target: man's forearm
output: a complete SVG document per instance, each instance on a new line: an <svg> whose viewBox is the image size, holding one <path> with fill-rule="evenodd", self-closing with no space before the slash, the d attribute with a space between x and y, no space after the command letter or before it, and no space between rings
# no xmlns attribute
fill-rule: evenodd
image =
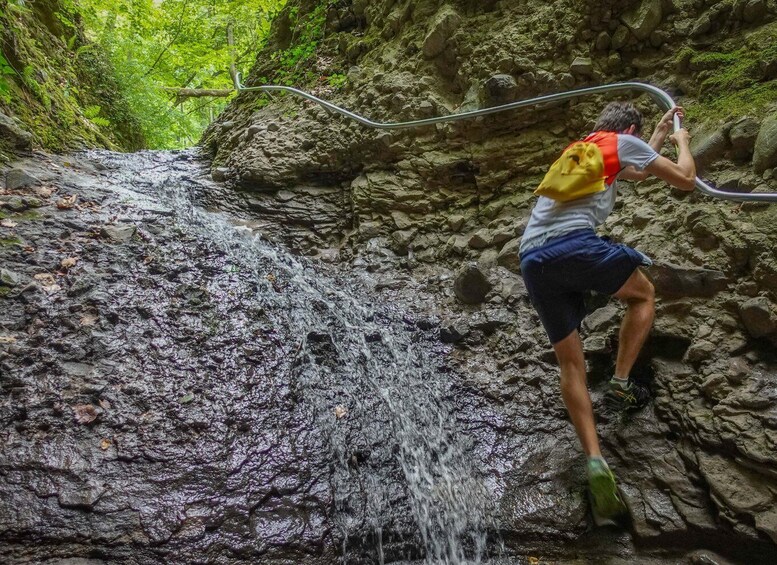
<svg viewBox="0 0 777 565"><path fill-rule="evenodd" d="M689 147L687 143L682 143L677 146L678 151L677 164L678 166L686 177L695 181L696 171L695 162Z"/></svg>
<svg viewBox="0 0 777 565"><path fill-rule="evenodd" d="M648 143L648 145L652 148L658 153L660 153L669 132L669 130L664 128L657 127L654 131Z"/></svg>

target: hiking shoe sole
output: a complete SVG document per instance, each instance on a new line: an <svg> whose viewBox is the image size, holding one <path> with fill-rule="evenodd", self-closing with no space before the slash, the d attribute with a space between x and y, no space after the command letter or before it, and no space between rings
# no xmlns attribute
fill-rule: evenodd
<svg viewBox="0 0 777 565"><path fill-rule="evenodd" d="M616 525L619 518L627 513L627 509L617 489L614 478L611 474L602 473L589 479L589 496L594 522L597 526Z"/></svg>

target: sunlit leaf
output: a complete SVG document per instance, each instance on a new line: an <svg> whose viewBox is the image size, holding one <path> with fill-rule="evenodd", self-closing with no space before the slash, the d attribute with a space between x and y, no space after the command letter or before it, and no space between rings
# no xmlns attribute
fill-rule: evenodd
<svg viewBox="0 0 777 565"><path fill-rule="evenodd" d="M77 196L76 194L58 200L56 204L57 208L62 209L69 209L73 208L77 200Z"/></svg>
<svg viewBox="0 0 777 565"><path fill-rule="evenodd" d="M85 404L83 405L77 405L73 407L75 420L80 424L87 424L91 423L97 419L98 415L97 409L92 404Z"/></svg>

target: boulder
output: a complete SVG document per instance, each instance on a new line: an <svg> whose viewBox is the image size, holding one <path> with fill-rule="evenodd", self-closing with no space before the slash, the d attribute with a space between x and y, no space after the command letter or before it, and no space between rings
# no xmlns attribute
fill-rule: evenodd
<svg viewBox="0 0 777 565"><path fill-rule="evenodd" d="M639 40L645 40L649 38L651 34L660 24L663 16L661 0L642 0L639 5L633 8L624 14L622 18L623 22Z"/></svg>
<svg viewBox="0 0 777 565"><path fill-rule="evenodd" d="M586 330L590 332L602 332L607 333L614 328L618 327L621 318L620 311L617 304L612 303L596 310L586 317L583 323Z"/></svg>
<svg viewBox="0 0 777 565"><path fill-rule="evenodd" d="M611 40L610 35L605 31L601 31L596 39L595 46L597 50L601 51L605 51L609 48L611 44Z"/></svg>
<svg viewBox="0 0 777 565"><path fill-rule="evenodd" d="M717 127L702 126L695 134L691 141L691 151L698 168L702 169L709 164L723 156L729 145L729 140L724 129Z"/></svg>
<svg viewBox="0 0 777 565"><path fill-rule="evenodd" d="M13 119L0 112L0 139L7 139L14 148L26 150L31 148L32 144L32 134L23 129L16 124Z"/></svg>
<svg viewBox="0 0 777 565"><path fill-rule="evenodd" d="M759 130L759 125L758 121L751 117L744 117L736 122L729 131L729 138L731 146L734 150L741 152L750 153L754 150L755 144Z"/></svg>
<svg viewBox="0 0 777 565"><path fill-rule="evenodd" d="M106 238L115 243L121 243L129 241L136 232L136 227L133 225L106 225L101 230L101 235Z"/></svg>
<svg viewBox="0 0 777 565"><path fill-rule="evenodd" d="M516 100L518 96L518 85L514 78L510 75L504 74L498 74L490 77L484 84L484 105L487 107L499 105L511 102Z"/></svg>
<svg viewBox="0 0 777 565"><path fill-rule="evenodd" d="M493 237L490 231L486 229L481 229L474 233L470 238L468 243L471 248L476 249L483 249L491 245Z"/></svg>
<svg viewBox="0 0 777 565"><path fill-rule="evenodd" d="M655 287L656 295L671 299L683 297L711 297L728 286L728 279L722 271L700 268L688 268L666 263L657 263L646 270Z"/></svg>
<svg viewBox="0 0 777 565"><path fill-rule="evenodd" d="M752 165L757 174L761 174L767 169L777 167L777 113L773 113L765 119L762 123L755 141Z"/></svg>
<svg viewBox="0 0 777 565"><path fill-rule="evenodd" d="M763 21L763 18L767 15L768 9L766 0L749 0L744 6L742 16L745 22L750 23Z"/></svg>
<svg viewBox="0 0 777 565"><path fill-rule="evenodd" d="M465 222L465 216L458 214L453 214L447 218L447 224L450 231L455 232L459 231Z"/></svg>
<svg viewBox="0 0 777 565"><path fill-rule="evenodd" d="M519 250L520 240L516 238L509 241L502 247L497 258L497 264L516 274L520 274L520 265Z"/></svg>
<svg viewBox="0 0 777 565"><path fill-rule="evenodd" d="M15 272L5 268L0 268L0 285L4 285L9 287L13 287L18 286L22 282L23 278L22 276Z"/></svg>
<svg viewBox="0 0 777 565"><path fill-rule="evenodd" d="M470 263L461 269L457 275L454 282L454 292L456 296L462 303L469 304L478 304L483 302L486 296L493 286L476 263Z"/></svg>
<svg viewBox="0 0 777 565"><path fill-rule="evenodd" d="M27 188L39 184L40 180L36 177L30 174L23 169L17 168L8 171L6 175L6 188L9 190L14 190L22 188Z"/></svg>
<svg viewBox="0 0 777 565"><path fill-rule="evenodd" d="M570 65L570 69L571 73L575 75L591 77L594 73L593 64L591 59L587 57L576 57Z"/></svg>
<svg viewBox="0 0 777 565"><path fill-rule="evenodd" d="M466 320L457 320L444 323L440 328L440 340L445 343L455 343L467 336L470 332L470 327Z"/></svg>
<svg viewBox="0 0 777 565"><path fill-rule="evenodd" d="M611 48L616 51L620 49L626 45L629 39L630 34L629 29L625 26L619 26L615 31L612 36L611 41Z"/></svg>
<svg viewBox="0 0 777 565"><path fill-rule="evenodd" d="M448 38L454 33L461 23L462 18L454 9L449 6L444 6L433 19L429 29L430 30L424 40L422 50L424 57L431 59L441 54L445 49Z"/></svg>
<svg viewBox="0 0 777 565"><path fill-rule="evenodd" d="M744 325L748 331L753 337L758 338L769 335L777 331L777 316L769 300L764 297L758 297L745 301L740 307L739 312Z"/></svg>
<svg viewBox="0 0 777 565"><path fill-rule="evenodd" d="M398 230L404 230L409 228L414 224L408 215L400 211L394 211L390 213L394 222Z"/></svg>
<svg viewBox="0 0 777 565"><path fill-rule="evenodd" d="M407 254L410 247L418 232L418 229L408 229L404 230L400 230L394 231L391 235L394 244L393 247L394 251L401 255Z"/></svg>

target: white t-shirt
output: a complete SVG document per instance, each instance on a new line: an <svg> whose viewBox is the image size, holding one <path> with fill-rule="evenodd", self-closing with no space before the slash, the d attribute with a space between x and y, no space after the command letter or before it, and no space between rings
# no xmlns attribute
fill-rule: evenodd
<svg viewBox="0 0 777 565"><path fill-rule="evenodd" d="M540 196L532 212L526 229L521 240L520 254L541 246L548 240L579 229L594 228L603 223L612 211L616 200L617 181L614 181L606 190L581 198L566 202L559 202L547 197ZM641 171L658 157L658 153L645 142L636 136L625 134L617 134L617 150L621 167L632 166Z"/></svg>

